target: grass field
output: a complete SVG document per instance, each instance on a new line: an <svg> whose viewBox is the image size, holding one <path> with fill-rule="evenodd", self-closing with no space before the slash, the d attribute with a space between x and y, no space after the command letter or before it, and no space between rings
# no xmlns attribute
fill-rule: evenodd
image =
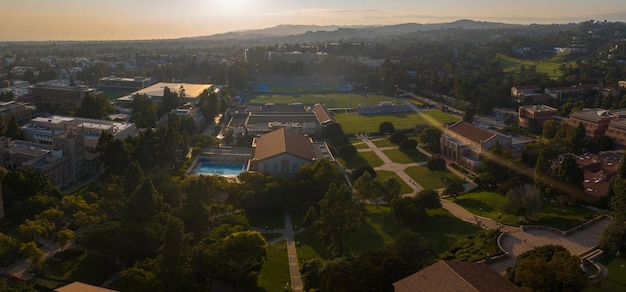
<svg viewBox="0 0 626 292"><path fill-rule="evenodd" d="M348 169L355 169L359 167L369 165L373 167L377 167L383 165L383 161L372 151L365 152L358 152L357 155L347 158L338 157L337 159L341 165Z"/></svg>
<svg viewBox="0 0 626 292"><path fill-rule="evenodd" d="M340 113L334 114L335 119L340 123L343 129L346 134L353 134L361 131L365 131L371 133L378 132L379 125L383 122L388 121L392 123L396 129L402 129L411 128L415 125L426 124L433 126L439 126L443 124L460 121L460 117L455 116L436 110L428 110L417 113L394 114L380 115L359 115L355 113L348 113L350 114Z"/></svg>
<svg viewBox="0 0 626 292"><path fill-rule="evenodd" d="M251 96L247 103L265 104L266 103L280 103L284 104L289 103L299 103L308 104L323 103L326 108L355 108L359 105L370 106L378 105L380 102L387 101L392 101L395 103L402 103L398 99L391 97L369 94L371 95L365 95L353 93L326 93L324 94L268 94L253 96Z"/></svg>
<svg viewBox="0 0 626 292"><path fill-rule="evenodd" d="M405 151L403 150L395 149L393 150L384 150L383 153L392 161L396 163L400 163L404 164L409 163L414 163L425 162L429 160L429 158L418 150Z"/></svg>
<svg viewBox="0 0 626 292"><path fill-rule="evenodd" d="M575 64L575 62L567 62L564 60L570 53L563 53L541 59L531 60L525 60L519 59L502 54L497 54L497 58L499 59L504 72L509 73L519 74L520 70L520 66L530 67L531 66L536 66L536 71L540 73L545 73L552 79L557 79L563 74L560 70L561 65L566 64Z"/></svg>
<svg viewBox="0 0 626 292"><path fill-rule="evenodd" d="M405 172L416 182L424 189L438 189L447 187L443 180L447 181L446 182L454 180L460 181L461 179L457 176L451 172L447 170L441 171L430 171L427 167L421 166L414 166L406 169L405 168Z"/></svg>
<svg viewBox="0 0 626 292"><path fill-rule="evenodd" d="M268 246L267 253L267 258L258 274L257 286L263 289L261 291L282 291L286 282L290 282L288 257L287 256L286 241L281 241Z"/></svg>
<svg viewBox="0 0 626 292"><path fill-rule="evenodd" d="M549 226L564 230L570 229L582 223L591 219L599 214L584 208L575 206L562 206L555 203L544 201L544 206L543 211L523 221L522 224L528 224ZM506 197L497 193L484 191L469 193L458 197L455 202L475 214L495 219L504 224L511 225L519 225L518 220L518 216L502 213L501 207L506 201ZM501 213L501 219L498 218Z"/></svg>

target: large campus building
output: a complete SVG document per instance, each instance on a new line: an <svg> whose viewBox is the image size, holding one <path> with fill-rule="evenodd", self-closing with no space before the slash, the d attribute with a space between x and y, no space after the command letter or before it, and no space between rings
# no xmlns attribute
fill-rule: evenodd
<svg viewBox="0 0 626 292"><path fill-rule="evenodd" d="M75 110L79 109L85 96L90 95L94 96L102 93L95 89L85 86L66 86L42 84L36 84L29 87L29 93L27 96L21 97L21 101L29 102L35 105L46 108L68 110Z"/></svg>
<svg viewBox="0 0 626 292"><path fill-rule="evenodd" d="M10 170L25 167L40 170L48 177L53 185L60 187L64 187L88 175L100 172L100 166L96 159L97 154L95 149L100 135L104 132L110 133L117 139L123 139L128 136L135 135L136 131L134 124L128 123L121 123L109 121L57 116L35 118L22 128L26 141L17 140L13 141L7 138L0 139L0 165Z"/></svg>
<svg viewBox="0 0 626 292"><path fill-rule="evenodd" d="M520 106L518 109L518 122L519 126L524 128L528 128L533 120L539 124L543 124L547 120L555 118L558 114L558 109L545 105L530 105L528 106Z"/></svg>
<svg viewBox="0 0 626 292"><path fill-rule="evenodd" d="M477 127L464 121L460 121L444 129L440 139L440 153L445 156L464 166L474 170L480 168L481 161L485 153L492 147L499 143L504 148L510 148L512 145L512 137L500 133L487 130Z"/></svg>
<svg viewBox="0 0 626 292"><path fill-rule="evenodd" d="M136 95L146 95L150 99L156 102L162 102L166 86L170 91L178 93L184 91L184 102L187 103L197 104L199 102L198 97L206 90L215 89L212 84L202 84L180 83L171 83L161 82L131 93L132 94L118 98L118 101L132 101Z"/></svg>
<svg viewBox="0 0 626 292"><path fill-rule="evenodd" d="M128 78L111 76L109 77L104 77L99 79L98 88L103 89L112 89L135 90L139 90L147 87L152 85L156 83L156 78L137 76L133 78Z"/></svg>
<svg viewBox="0 0 626 292"><path fill-rule="evenodd" d="M331 114L320 104L310 105L306 105L298 103L294 104L279 104L269 103L262 105L251 105L235 107L229 109L228 114L231 118L228 123L227 128L232 129L235 139L248 135L258 136L267 133L283 128L290 129L300 134L321 137L323 134L324 127L334 122Z"/></svg>

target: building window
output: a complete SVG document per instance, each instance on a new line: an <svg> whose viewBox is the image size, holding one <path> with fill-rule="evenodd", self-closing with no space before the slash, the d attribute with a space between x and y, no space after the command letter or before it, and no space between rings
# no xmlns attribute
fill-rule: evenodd
<svg viewBox="0 0 626 292"><path fill-rule="evenodd" d="M278 164L277 163L273 163L273 171L274 173L278 172Z"/></svg>
<svg viewBox="0 0 626 292"><path fill-rule="evenodd" d="M298 165L297 163L293 163L292 166L292 172L294 172L294 173L298 171Z"/></svg>
<svg viewBox="0 0 626 292"><path fill-rule="evenodd" d="M263 163L263 171L266 172L269 170L268 164L267 163Z"/></svg>

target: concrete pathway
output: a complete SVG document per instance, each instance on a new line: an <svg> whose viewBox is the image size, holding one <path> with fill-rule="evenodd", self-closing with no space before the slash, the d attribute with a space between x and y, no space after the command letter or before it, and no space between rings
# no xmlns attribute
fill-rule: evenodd
<svg viewBox="0 0 626 292"><path fill-rule="evenodd" d="M406 168L419 165L423 165L426 163L407 163L409 164L396 163L392 161L383 153L381 149L397 149L397 147L386 147L380 148L375 145L367 136L359 135L358 137L383 161L383 165L378 167L374 167L374 170L381 170L393 172L397 174L403 181L413 189L413 192L406 194L400 194L403 196L413 196L420 191L424 189L418 184L408 175L404 171ZM363 152L367 151L367 149L359 149L359 151Z"/></svg>
<svg viewBox="0 0 626 292"><path fill-rule="evenodd" d="M283 235L286 241L287 245L287 253L288 257L292 291L297 292L303 291L303 284L301 276L299 269L299 262L298 262L296 246L294 242L294 230L293 232L291 217L289 213L285 213L285 227Z"/></svg>
<svg viewBox="0 0 626 292"><path fill-rule="evenodd" d="M277 229L269 230L272 233L278 233L283 234L279 237L268 241L267 244L273 244L285 240L286 242L290 276L291 282L286 284L291 285L291 291L298 292L303 292L303 283L299 269L299 261L297 255L296 243L294 241L294 235L307 229L301 228L297 231L294 231L291 217L289 213L284 213L285 227L282 229ZM265 234L268 230L259 228L253 228L251 229Z"/></svg>

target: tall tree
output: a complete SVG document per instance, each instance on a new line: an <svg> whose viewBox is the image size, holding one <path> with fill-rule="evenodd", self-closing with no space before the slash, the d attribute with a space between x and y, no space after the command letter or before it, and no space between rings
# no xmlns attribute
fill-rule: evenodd
<svg viewBox="0 0 626 292"><path fill-rule="evenodd" d="M586 138L587 137L586 133L586 129L582 123L579 123L577 127L575 129L574 134L571 139L571 143L573 152L578 155L583 154L585 150Z"/></svg>
<svg viewBox="0 0 626 292"><path fill-rule="evenodd" d="M518 256L512 269L507 272L507 277L519 286L536 291L582 291L588 284L588 279L580 267L580 258L572 255L563 246L549 245L545 245L525 252Z"/></svg>
<svg viewBox="0 0 626 292"><path fill-rule="evenodd" d="M319 235L327 246L338 255L342 256L344 252L344 243L348 235L356 230L360 225L362 215L359 204L354 200L350 191L345 184L341 184L338 188L335 184L331 184L328 189L324 198L320 202L320 218L315 223Z"/></svg>
<svg viewBox="0 0 626 292"><path fill-rule="evenodd" d="M155 215L162 210L163 207L162 198L155 188L150 178L146 178L140 188L137 189L127 204L123 216L126 220L133 221L148 221Z"/></svg>
<svg viewBox="0 0 626 292"><path fill-rule="evenodd" d="M169 217L167 223L163 237L163 244L159 249L159 256L157 257L158 267L158 274L167 291L171 291L176 290L176 287L181 287L181 282L186 278L186 274L189 273L188 259L190 248L189 243L190 237L184 233L185 228L182 220L174 217Z"/></svg>
<svg viewBox="0 0 626 292"><path fill-rule="evenodd" d="M23 134L18 124L15 116L12 116L6 129L6 131L5 135L13 140L22 140L23 138Z"/></svg>
<svg viewBox="0 0 626 292"><path fill-rule="evenodd" d="M419 141L421 144L432 152L437 153L440 151L439 146L441 136L442 132L438 128L432 127L430 127L423 130L418 137Z"/></svg>

